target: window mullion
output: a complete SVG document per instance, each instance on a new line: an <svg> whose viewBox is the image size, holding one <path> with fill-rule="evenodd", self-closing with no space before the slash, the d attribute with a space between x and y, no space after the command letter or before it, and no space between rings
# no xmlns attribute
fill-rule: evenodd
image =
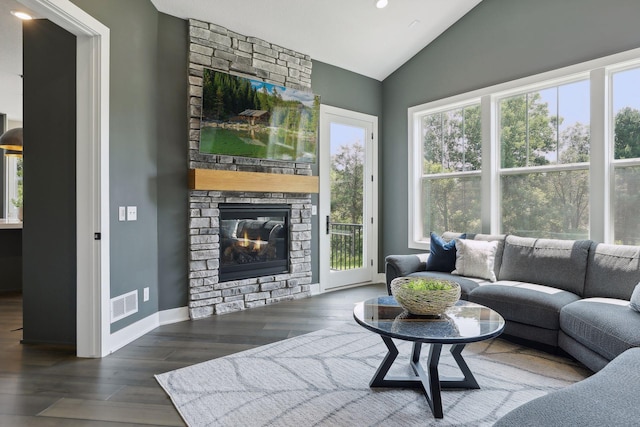
<svg viewBox="0 0 640 427"><path fill-rule="evenodd" d="M481 221L483 233L494 234L499 232L500 220L498 162L498 152L499 142L497 139L497 111L496 104L492 99L491 95L482 96L480 104L481 114L482 165L481 172Z"/></svg>
<svg viewBox="0 0 640 427"><path fill-rule="evenodd" d="M610 112L610 83L609 76L605 68L599 68L590 72L590 85L591 89L590 100L590 115L591 119L590 128L590 228L590 237L593 241L612 243L611 183L610 148L611 130L609 122Z"/></svg>

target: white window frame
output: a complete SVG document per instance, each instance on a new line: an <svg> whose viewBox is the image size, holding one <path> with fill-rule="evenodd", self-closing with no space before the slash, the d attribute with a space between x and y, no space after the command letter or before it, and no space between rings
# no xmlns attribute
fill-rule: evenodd
<svg viewBox="0 0 640 427"><path fill-rule="evenodd" d="M597 242L613 243L612 196L614 189L613 173L616 167L640 165L640 159L613 160L613 117L611 93L611 73L640 66L640 48L496 85L415 106L408 109L408 248L429 250L429 242L422 238L421 203L422 155L421 118L425 115L470 104L480 99L482 123L482 153L481 182L482 194L481 211L482 233L500 233L500 175L505 174L515 174L530 171L542 171L542 167L501 169L499 161L500 145L498 128L497 101L505 97L569 83L586 78L590 80L590 130L591 140L589 169L590 185L589 238ZM587 164L559 165L545 167L553 171L587 169Z"/></svg>

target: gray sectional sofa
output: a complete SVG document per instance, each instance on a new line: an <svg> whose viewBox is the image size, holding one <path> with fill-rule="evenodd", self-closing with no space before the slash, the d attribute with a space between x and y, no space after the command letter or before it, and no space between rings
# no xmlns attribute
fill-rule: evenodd
<svg viewBox="0 0 640 427"><path fill-rule="evenodd" d="M640 314L629 307L629 300L636 284L640 281L640 246L599 244L588 240L560 240L498 235L469 234L466 239L483 240L496 240L500 242L495 258L496 281L425 270L428 255L391 255L386 258L386 271L387 287L396 276L422 276L447 278L460 283L462 290L461 298L493 308L507 320L504 334L560 348L594 371L600 370L611 360L629 348L640 346ZM442 236L445 240L454 238L460 234L447 232Z"/></svg>
<svg viewBox="0 0 640 427"><path fill-rule="evenodd" d="M624 363L613 364L608 370L620 378L617 389L610 389L617 394L629 390L638 391L637 381L626 379L619 371L640 362L640 350L628 350L640 346L640 313L628 305L634 289L640 280L640 246L630 246L595 243L589 240L572 240L540 239L507 235L466 234L467 239L499 242L495 255L495 282L483 278L463 276L440 271L425 271L429 254L413 255L391 255L386 258L386 277L388 289L394 277L417 276L448 278L458 282L463 290L461 298L493 308L506 319L505 334L555 348L560 348L595 372L602 370L608 363L624 353ZM586 398L580 394L598 384L610 384L609 376L606 369L601 376L597 374L556 397L557 401L569 404L575 399ZM535 423L540 407L547 403L534 401L522 406L511 419L520 422L530 416ZM445 241L457 238L460 234L447 232L442 236ZM602 406L593 406L593 411L603 411ZM633 415L638 417L638 411L634 409ZM531 425L525 423L513 425Z"/></svg>

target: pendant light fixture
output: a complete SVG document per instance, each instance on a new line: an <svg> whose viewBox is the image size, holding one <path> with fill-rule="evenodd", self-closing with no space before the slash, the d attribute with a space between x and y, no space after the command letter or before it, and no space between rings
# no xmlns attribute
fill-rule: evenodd
<svg viewBox="0 0 640 427"><path fill-rule="evenodd" d="M15 128L7 131L0 136L0 148L7 150L23 152L23 128Z"/></svg>

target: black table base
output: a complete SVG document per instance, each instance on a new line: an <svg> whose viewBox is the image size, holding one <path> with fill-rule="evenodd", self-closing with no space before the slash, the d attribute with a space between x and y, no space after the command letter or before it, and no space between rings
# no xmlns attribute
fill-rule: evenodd
<svg viewBox="0 0 640 427"><path fill-rule="evenodd" d="M414 341L410 364L415 374L413 377L385 377L399 353L395 344L391 338L384 336L380 336L389 350L369 384L372 387L417 388L422 389L435 418L443 418L443 412L441 396L441 389L479 389L480 387L461 354L466 344L456 344L452 346L450 351L464 377L440 377L438 371L438 365L443 344L431 343L427 364L427 372L423 369L420 363L420 358L422 343Z"/></svg>

